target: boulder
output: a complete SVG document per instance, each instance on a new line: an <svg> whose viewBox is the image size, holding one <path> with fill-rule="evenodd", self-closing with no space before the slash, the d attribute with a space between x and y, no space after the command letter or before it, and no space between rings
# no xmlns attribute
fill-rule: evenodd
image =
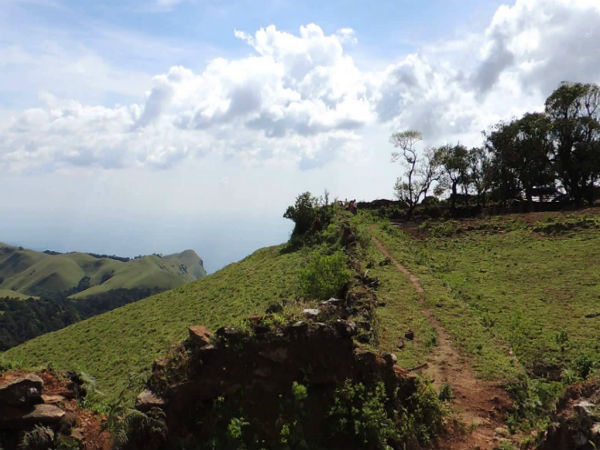
<svg viewBox="0 0 600 450"><path fill-rule="evenodd" d="M199 346L209 345L211 341L212 334L205 326L201 325L194 325L189 327L189 337L191 342Z"/></svg>
<svg viewBox="0 0 600 450"><path fill-rule="evenodd" d="M32 374L28 374L6 381L0 382L0 405L11 405L15 406L30 405L41 402L41 394L43 385L43 381L39 376Z"/></svg>
<svg viewBox="0 0 600 450"><path fill-rule="evenodd" d="M22 428L32 426L36 424L54 424L59 422L65 414L65 411L55 405L45 404L37 404L33 406L25 408L21 407L8 406L0 407L0 428L6 429L17 428Z"/></svg>
<svg viewBox="0 0 600 450"><path fill-rule="evenodd" d="M135 406L137 410L144 412L149 410L154 407L161 408L165 406L165 401L161 398L157 396L151 391L148 389L146 389L137 396L135 403Z"/></svg>

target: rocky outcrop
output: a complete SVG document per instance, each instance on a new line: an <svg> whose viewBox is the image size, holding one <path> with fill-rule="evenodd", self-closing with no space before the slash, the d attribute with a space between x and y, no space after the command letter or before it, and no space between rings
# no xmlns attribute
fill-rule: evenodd
<svg viewBox="0 0 600 450"><path fill-rule="evenodd" d="M78 399L85 391L80 384L82 380L74 373L60 375L46 370L38 373L8 372L0 375L0 448L7 450L21 448L56 448L58 437L69 439L73 442L77 442L80 448L93 449L110 448L111 442L110 435L101 429L101 418L88 411L79 410ZM90 433L90 428L97 430Z"/></svg>
<svg viewBox="0 0 600 450"><path fill-rule="evenodd" d="M190 327L190 337L179 350L174 350L166 362L164 358L155 364L147 389L138 396L137 407L140 411L147 411L154 407L161 408L165 412L168 432L164 446L168 448L185 437L193 439L186 444L193 446L208 441L215 432L215 402L232 400L255 423L260 423L260 436L268 442L278 442L281 424L276 423L294 381L304 383L312 394L311 419L307 423L314 427L314 436L319 435L318 427L327 427L328 410L322 406L332 404L335 390L349 380L371 386L379 382L400 401L407 402L416 389L417 382L413 376L395 364L397 358L392 354L382 355L357 347L353 339L358 329L353 322L342 319L334 319L327 322L297 321L278 327L264 329L270 318L268 314L260 318L254 317L250 320L251 332L242 332L232 328L220 328L210 341L198 338L208 336L203 327Z"/></svg>
<svg viewBox="0 0 600 450"><path fill-rule="evenodd" d="M37 403L40 401L43 381L40 377L34 374L27 374L11 379L0 381L0 405L25 406Z"/></svg>
<svg viewBox="0 0 600 450"><path fill-rule="evenodd" d="M600 447L600 380L593 380L582 384L570 387L565 395L558 404L557 410L551 419L550 423L537 450L592 450Z"/></svg>

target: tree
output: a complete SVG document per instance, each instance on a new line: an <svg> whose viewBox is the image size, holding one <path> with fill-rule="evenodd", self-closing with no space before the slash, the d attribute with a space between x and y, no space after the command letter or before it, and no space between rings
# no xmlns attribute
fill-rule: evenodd
<svg viewBox="0 0 600 450"><path fill-rule="evenodd" d="M508 123L502 122L496 125L492 132L487 135L487 147L492 155L492 161L495 185L502 201L513 197L524 191L527 202L531 205L533 194L536 188L542 188L554 185L554 177L550 157L552 153L552 144L549 137L550 123L545 115L541 113L528 113L521 118Z"/></svg>
<svg viewBox="0 0 600 450"><path fill-rule="evenodd" d="M556 172L564 188L577 205L581 205L584 198L593 204L594 196L594 186L600 176L600 86L593 84L571 83L564 82L548 98L545 103L545 111L552 124L551 130L553 141L555 166Z"/></svg>
<svg viewBox="0 0 600 450"><path fill-rule="evenodd" d="M459 185L463 185L463 194L467 195L469 183L468 174L468 151L466 147L459 144L454 146L446 145L439 147L434 150L433 158L441 170L442 174L440 178L440 185L451 190L451 194L450 198L451 204L451 208L454 212L456 206L457 190Z"/></svg>
<svg viewBox="0 0 600 450"><path fill-rule="evenodd" d="M420 132L412 130L402 132L394 133L389 140L399 151L392 152L392 162L401 161L406 169L404 178L398 178L394 187L395 192L398 199L406 203L408 208L407 215L410 218L416 206L423 196L425 197L433 181L437 180L437 167L431 151L420 157L415 148L416 144L422 140L422 136Z"/></svg>
<svg viewBox="0 0 600 450"><path fill-rule="evenodd" d="M283 216L285 218L292 220L295 224L292 234L292 236L296 236L303 235L313 227L320 201L309 192L304 192L296 197L295 205L289 206Z"/></svg>
<svg viewBox="0 0 600 450"><path fill-rule="evenodd" d="M469 150L467 158L467 177L470 184L474 187L477 198L477 206L485 205L486 194L491 184L491 166L488 154L484 148L480 147L474 147Z"/></svg>

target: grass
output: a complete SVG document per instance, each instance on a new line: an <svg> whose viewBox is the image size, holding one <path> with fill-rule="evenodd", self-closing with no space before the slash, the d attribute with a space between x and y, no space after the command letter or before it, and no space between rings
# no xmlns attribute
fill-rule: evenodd
<svg viewBox="0 0 600 450"><path fill-rule="evenodd" d="M406 368L415 367L425 362L427 356L435 344L436 335L435 331L422 313L422 307L418 300L418 295L408 279L400 273L396 267L384 257L374 245L369 245L367 257L368 275L379 279L380 285L376 292L378 302L380 306L376 310L376 321L379 349L386 352L391 352L397 355L399 365ZM415 336L414 340L409 340L404 337L407 330L412 330ZM402 341L403 349L398 347Z"/></svg>
<svg viewBox="0 0 600 450"><path fill-rule="evenodd" d="M297 294L297 272L309 255L307 251L281 253L281 247L271 247L259 250L243 260L197 281L75 324L61 330L38 337L0 355L5 362L16 361L26 367L50 365L57 368L82 370L97 380L98 389L105 394L104 403L114 401L127 383L129 374L138 374L149 369L156 358L162 356L170 345L186 338L188 325L203 324L213 331L224 325L236 325L249 314L263 313L269 304L295 298Z"/></svg>
<svg viewBox="0 0 600 450"><path fill-rule="evenodd" d="M206 274L195 253L189 251L163 257L152 255L124 262L109 258L100 258L84 253L48 254L11 246L0 243L0 289L18 292L27 296L53 296L77 289L84 277L89 277L89 288L81 286L81 291L73 295L72 298L83 298L121 288L158 288L164 290L173 288L194 280Z"/></svg>
<svg viewBox="0 0 600 450"><path fill-rule="evenodd" d="M388 249L396 259L405 265L418 276L425 291L426 305L441 324L452 336L454 340L464 352L472 356L473 367L483 378L507 379L516 377L521 371L519 363L511 356L509 348L501 336L497 335L484 324L476 310L454 291L451 286L433 270L429 254L423 243L384 222L378 222L373 229L375 235ZM431 336L432 332L425 323L419 307L414 304L410 309L399 308L396 313L390 310L388 324L381 333L394 332L388 330L394 327L396 322L418 314L421 331L426 336ZM421 360L424 360L434 343L425 339L421 349L422 353ZM405 280L405 276L398 272L395 276ZM417 334L419 329L413 331Z"/></svg>
<svg viewBox="0 0 600 450"><path fill-rule="evenodd" d="M26 295L19 292L7 289L4 289L0 288L0 298L5 298L22 299L22 300L30 298L31 296Z"/></svg>
<svg viewBox="0 0 600 450"><path fill-rule="evenodd" d="M427 302L437 318L473 360L475 369L483 376L501 379L510 379L526 367L530 375L541 376L546 369L559 373L563 369L576 368L582 357L587 355L597 367L600 334L599 317L584 317L600 312L600 231L598 219L572 214L568 216L544 218L534 223L527 217L506 217L464 222L440 222L421 227L420 232L426 234L424 239L417 239L383 221L377 223L375 234L395 256L419 276L426 292ZM390 311L385 313L400 318L388 320L383 332L391 333L396 320L402 320L402 309L396 314ZM380 295L389 295L385 286ZM380 270L382 278L386 276L385 270ZM408 308L410 316L415 313Z"/></svg>

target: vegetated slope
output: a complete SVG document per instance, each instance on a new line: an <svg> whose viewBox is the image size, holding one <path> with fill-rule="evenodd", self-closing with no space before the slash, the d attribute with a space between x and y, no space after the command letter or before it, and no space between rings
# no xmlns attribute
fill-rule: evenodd
<svg viewBox="0 0 600 450"><path fill-rule="evenodd" d="M573 214L541 213L457 221L429 221L419 226L378 221L374 232L396 258L418 275L425 291L426 306L447 331L480 376L500 381L511 392L515 405L514 417L508 423L513 432L523 423L543 427L554 402L566 386L589 375L599 365L600 311L600 218L596 209ZM399 307L397 316L402 330L394 330L394 320L385 317L393 311L379 311L381 346L390 349L398 344L402 331L410 326L415 332L415 340L406 342L398 360L413 366L425 361L432 347L430 340L431 330L421 317L402 321ZM416 305L412 298L398 299L384 288L379 293L380 300L405 303L412 312ZM390 269L381 256L374 259L373 275L388 277Z"/></svg>
<svg viewBox="0 0 600 450"><path fill-rule="evenodd" d="M72 368L82 370L97 379L99 390L106 394L104 401L113 401L127 384L129 374L147 370L155 359L163 354L169 345L185 337L189 324L202 323L214 330L224 325L235 324L250 314L264 312L268 304L295 297L297 273L306 256L306 252L281 253L281 247L272 247L259 250L242 261L232 264L213 274L189 284L139 301L31 340L2 354L3 359L27 366L51 365L57 368Z"/></svg>
<svg viewBox="0 0 600 450"><path fill-rule="evenodd" d="M23 299L22 300L30 298L30 296L28 296L19 292L7 289L4 289L0 288L0 298Z"/></svg>
<svg viewBox="0 0 600 450"><path fill-rule="evenodd" d="M53 252L37 252L0 243L0 289L18 292L27 296L58 297L74 294L73 297L82 298L120 288L133 288L170 289L205 275L202 260L191 250L163 257L152 255L133 259L102 256L76 252L64 254Z"/></svg>

